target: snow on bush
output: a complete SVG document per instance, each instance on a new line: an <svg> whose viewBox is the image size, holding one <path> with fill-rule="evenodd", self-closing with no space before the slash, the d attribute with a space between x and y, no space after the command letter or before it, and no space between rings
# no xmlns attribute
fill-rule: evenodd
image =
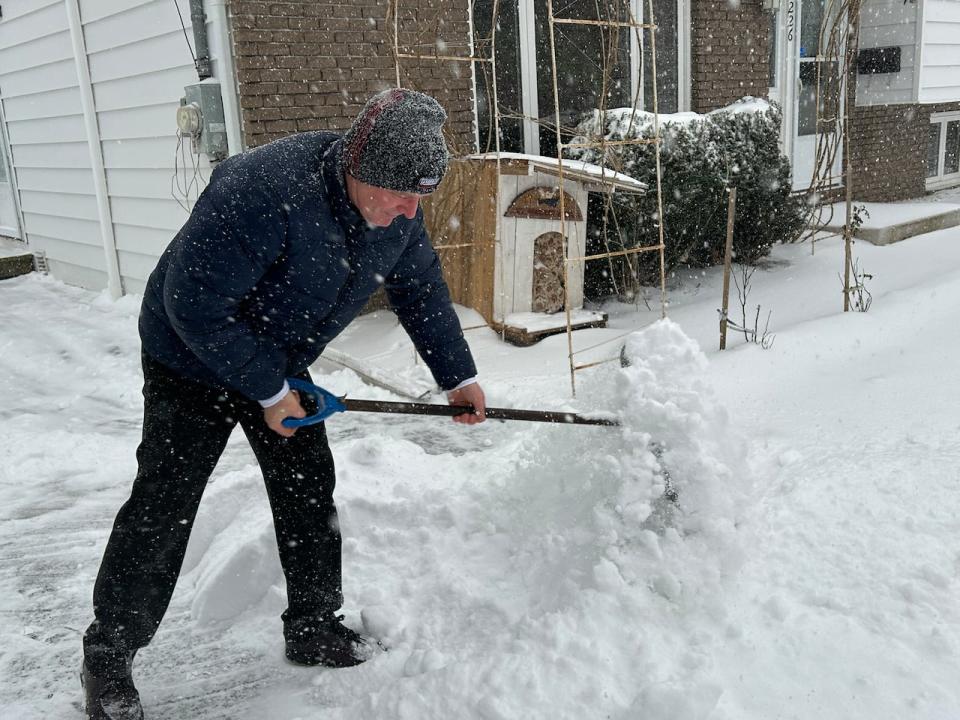
<svg viewBox="0 0 960 720"><path fill-rule="evenodd" d="M668 270L682 264L700 267L722 262L726 231L727 187L738 188L734 248L737 261L751 264L766 255L774 242L794 240L803 228L805 215L802 201L791 194L790 164L779 150L781 115L778 106L749 97L707 114L684 113L660 116L662 143L661 153L665 254ZM640 198L623 193L613 194L609 211L604 196L593 195L590 213L592 253L658 243L655 147L652 143L600 148L569 149L571 157L615 168L648 184L651 190ZM594 295L635 293L637 284L654 284L659 279L659 261L655 252L636 257L594 262L588 269L588 286ZM622 107L602 114L597 111L578 125L575 143L653 138L653 114Z"/></svg>

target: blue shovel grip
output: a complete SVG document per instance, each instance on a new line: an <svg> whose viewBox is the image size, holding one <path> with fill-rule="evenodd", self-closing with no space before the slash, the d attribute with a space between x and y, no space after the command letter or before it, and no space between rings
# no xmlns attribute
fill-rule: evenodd
<svg viewBox="0 0 960 720"><path fill-rule="evenodd" d="M296 428L320 423L335 413L346 411L346 407L337 396L321 387L297 378L288 378L287 381L291 389L313 395L317 402L318 410L315 414L302 418L287 417L281 423L285 428Z"/></svg>

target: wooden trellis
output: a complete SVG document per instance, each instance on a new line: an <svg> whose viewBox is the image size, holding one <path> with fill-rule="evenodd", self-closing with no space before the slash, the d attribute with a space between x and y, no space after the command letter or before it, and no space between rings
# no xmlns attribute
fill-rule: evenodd
<svg viewBox="0 0 960 720"><path fill-rule="evenodd" d="M599 19L560 17L555 14L553 0L547 1L558 166L559 208L558 221L563 257L564 308L566 319L567 351L572 394L576 395L576 373L599 364L619 360L619 354L601 361L577 363L576 355L619 341L623 335L577 351L573 350L573 329L569 280L571 264L651 252L659 252L661 317L666 317L666 289L660 147L661 143L657 90L656 41L652 0L646 2L647 17L645 22L637 19L629 6L629 0L605 0L596 4ZM557 67L556 26L564 25L594 26L600 29L630 29L640 41L640 32L649 32L652 81L653 138L609 141L601 135L597 141L563 143L562 138ZM655 147L657 204L659 217L657 243L623 250L573 256L568 253L564 183L564 151L572 149L598 149L605 160L607 148L651 143ZM477 63L486 64L490 69L492 84L489 100L493 126L494 143L498 180L501 175L500 127L502 118L498 102L496 60L496 41L499 0L493 2L488 57L475 55L472 40L468 56L438 52L424 53L400 51L399 0L391 0L388 6L388 19L393 24L393 48L397 86L401 86L400 61L408 60L468 63L472 70ZM599 179L599 184L606 187L607 198L616 186L614 172L608 178L605 173ZM643 85L642 78L637 81L632 107L638 108ZM599 64L607 78L609 70L607 56L601 56ZM469 244L458 243L450 246L436 245L437 250L469 247ZM500 261L494 271L502 275L503 253L499 252ZM497 191L496 217L501 216L500 195ZM473 0L468 0L468 14L473 18ZM604 127L605 107L602 107L600 128ZM638 46L642 53L643 43L638 41ZM535 118L523 118L537 122Z"/></svg>

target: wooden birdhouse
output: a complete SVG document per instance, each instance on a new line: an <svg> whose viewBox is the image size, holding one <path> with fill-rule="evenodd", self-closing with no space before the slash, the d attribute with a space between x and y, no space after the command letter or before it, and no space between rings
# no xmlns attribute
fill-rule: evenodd
<svg viewBox="0 0 960 720"><path fill-rule="evenodd" d="M454 160L440 188L422 203L432 241L440 255L454 301L477 310L493 328L504 331L508 339L521 344L530 344L544 336L567 329L565 304L569 304L573 328L604 326L607 317L602 313L583 309L583 286L588 192L618 190L642 193L647 186L629 177L582 162L564 161L562 187L557 159L504 152L498 165L496 155L483 155Z"/></svg>

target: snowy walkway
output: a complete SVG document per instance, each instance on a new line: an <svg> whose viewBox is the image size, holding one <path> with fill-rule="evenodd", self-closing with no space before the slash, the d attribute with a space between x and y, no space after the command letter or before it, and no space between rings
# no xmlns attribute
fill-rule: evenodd
<svg viewBox="0 0 960 720"><path fill-rule="evenodd" d="M873 280L874 308L867 314L838 315L839 246L823 242L812 259L803 248L778 248L772 268L756 275L753 301L772 309L776 341L770 351L743 345L715 354L715 276L678 293L668 322L630 339L638 362L625 372L608 365L584 381L579 408L623 411L627 426L621 431L490 423L472 430L430 418L391 419L341 416L328 424L338 465L348 623L375 633L390 649L362 667L341 671L296 668L283 662L280 630L283 590L267 505L252 455L237 433L208 488L172 607L154 643L139 656L136 673L149 720L226 720L602 718L621 720L903 720L960 719L960 383L955 312L960 304L960 236L945 231L884 248L856 247ZM114 302L34 276L0 282L0 719L79 719L79 634L89 620L89 593L110 524L132 481L140 420L136 301ZM489 392L497 403L554 408L567 404L563 363L544 360L550 345L510 351L478 340ZM662 471L646 444L661 441L685 509L677 527L656 535L640 525L662 488ZM359 397L388 398L387 392L363 386L349 371L323 377L329 388ZM630 325L624 314L615 317L609 337ZM711 351L708 361L682 332Z"/></svg>

